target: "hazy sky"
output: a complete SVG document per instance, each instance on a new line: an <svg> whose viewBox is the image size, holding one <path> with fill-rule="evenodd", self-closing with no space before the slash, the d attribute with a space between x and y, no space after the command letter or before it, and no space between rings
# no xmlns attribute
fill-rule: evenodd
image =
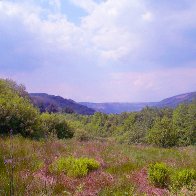
<svg viewBox="0 0 196 196"><path fill-rule="evenodd" d="M128 102L149 101L156 101L173 95L196 90L196 0L0 0L0 77L13 79L24 84L29 92L44 92L61 96L79 101L105 102L114 101Z"/></svg>

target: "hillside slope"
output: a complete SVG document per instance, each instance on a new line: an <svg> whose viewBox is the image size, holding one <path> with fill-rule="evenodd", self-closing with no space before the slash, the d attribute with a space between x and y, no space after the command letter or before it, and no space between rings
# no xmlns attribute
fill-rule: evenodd
<svg viewBox="0 0 196 196"><path fill-rule="evenodd" d="M191 93L186 93L178 95L168 98L165 99L161 101L156 103L155 106L158 107L169 107L174 108L178 106L179 104L184 103L189 103L196 99L196 92L189 92Z"/></svg>
<svg viewBox="0 0 196 196"><path fill-rule="evenodd" d="M49 112L55 112L76 113L86 115L91 115L95 113L95 110L87 107L87 106L82 105L70 99L66 99L62 97L59 96L49 95L45 93L30 93L30 97L35 106L37 106L40 110L42 112L48 111Z"/></svg>
<svg viewBox="0 0 196 196"><path fill-rule="evenodd" d="M124 112L128 112L139 111L143 109L143 108L147 106L152 107L156 107L160 108L165 107L169 107L174 108L178 106L179 104L184 103L189 103L196 99L196 92L190 92L192 93L188 93L182 94L168 98L165 99L159 102L150 102L132 103L98 103L80 102L80 104L81 104L94 109L99 112L101 112L109 114L118 114Z"/></svg>
<svg viewBox="0 0 196 196"><path fill-rule="evenodd" d="M143 108L147 106L152 107L150 106L155 106L153 105L157 103L150 102L146 103L116 103L118 102L110 103L94 103L84 102L80 102L80 104L82 104L86 106L94 109L98 112L102 112L108 114L119 114L123 112L128 112L139 111Z"/></svg>

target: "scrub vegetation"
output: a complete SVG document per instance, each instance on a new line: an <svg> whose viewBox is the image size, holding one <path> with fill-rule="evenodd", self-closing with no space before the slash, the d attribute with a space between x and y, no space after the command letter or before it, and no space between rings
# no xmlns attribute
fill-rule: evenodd
<svg viewBox="0 0 196 196"><path fill-rule="evenodd" d="M188 104L181 104L176 109L165 108L161 109L155 108L146 108L139 112L125 113L117 115L112 114L108 115L101 113L96 113L93 115L79 115L74 113L70 114L62 112L42 112L32 104L31 100L23 85L18 85L13 81L0 79L0 195L112 195L116 196L127 195L196 195L196 102L192 102Z"/></svg>

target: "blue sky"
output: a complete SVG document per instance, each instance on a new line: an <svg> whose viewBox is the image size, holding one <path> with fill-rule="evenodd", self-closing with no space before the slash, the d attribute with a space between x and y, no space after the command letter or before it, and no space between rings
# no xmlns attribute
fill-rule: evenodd
<svg viewBox="0 0 196 196"><path fill-rule="evenodd" d="M196 0L190 0L113 0L1 0L0 5L0 78L11 78L26 85L28 92L44 92L61 96L79 101L106 102L126 102L157 101L170 96L186 92L195 91L196 81Z"/></svg>

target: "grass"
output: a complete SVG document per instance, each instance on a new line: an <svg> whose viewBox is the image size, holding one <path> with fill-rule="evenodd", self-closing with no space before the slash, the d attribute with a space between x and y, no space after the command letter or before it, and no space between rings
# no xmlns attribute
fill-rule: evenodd
<svg viewBox="0 0 196 196"><path fill-rule="evenodd" d="M37 141L24 138L16 135L13 139L14 189L16 195L27 195L31 192L31 195L102 195L109 195L119 196L128 195L150 195L151 193L158 192L162 195L171 194L170 190L153 187L148 181L147 174L147 169L149 165L158 162L162 162L176 169L196 169L196 147L192 146L181 148L164 149L147 146L142 146L120 145L111 140L105 141L92 141L80 142L72 140L59 140L53 139L46 141ZM77 159L83 158L87 158L95 160L101 165L97 170L91 171L86 175L80 177L80 178L69 176L64 172L56 173L50 172L50 167L55 161L60 159L62 157L73 157ZM10 155L9 148L10 142L9 138L1 137L0 140L0 195L9 195L9 189L10 185L8 172L10 163L5 163L5 160L8 160ZM190 195L195 195L196 189L194 185L190 190L178 190L179 194L183 195L184 191Z"/></svg>

